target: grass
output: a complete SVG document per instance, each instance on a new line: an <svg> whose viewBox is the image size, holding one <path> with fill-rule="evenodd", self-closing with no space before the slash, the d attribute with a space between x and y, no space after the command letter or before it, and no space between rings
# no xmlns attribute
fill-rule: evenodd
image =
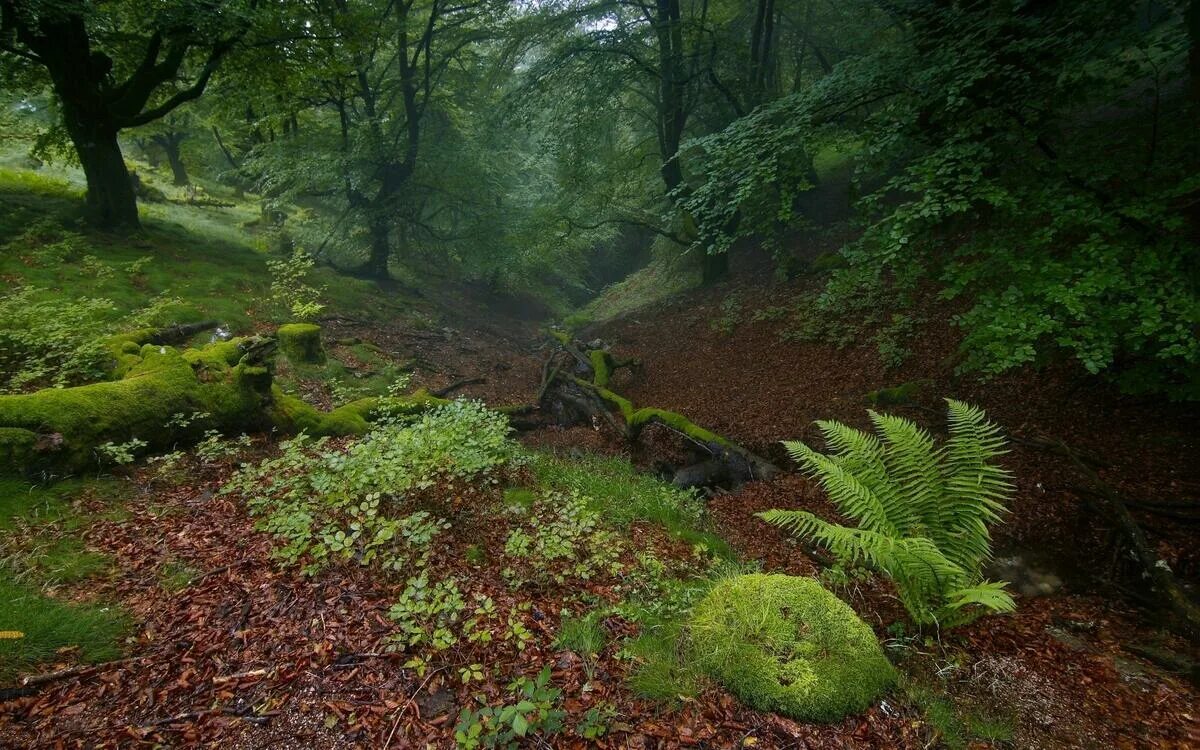
<svg viewBox="0 0 1200 750"><path fill-rule="evenodd" d="M707 529L702 501L693 493L678 489L638 470L625 459L586 455L569 460L546 453L534 454L531 465L539 484L553 490L574 490L591 500L607 521L624 529L637 520L658 524L674 537L721 558L732 559L733 553L727 542Z"/></svg>
<svg viewBox="0 0 1200 750"><path fill-rule="evenodd" d="M904 695L907 701L921 712L939 744L949 750L963 750L982 741L993 745L1013 742L1015 732L1013 719L982 708L967 706L951 698L944 688L933 687L909 678L903 682Z"/></svg>
<svg viewBox="0 0 1200 750"><path fill-rule="evenodd" d="M568 616L563 617L556 640L556 646L573 652L585 660L589 660L601 652L605 646L606 635L601 625L605 612L601 610L594 610L580 617Z"/></svg>
<svg viewBox="0 0 1200 750"><path fill-rule="evenodd" d="M120 641L129 626L129 618L116 606L66 602L43 593L40 588L76 585L106 575L112 562L108 556L87 549L77 532L95 520L97 512L110 517L120 512L117 500L127 485L115 479L69 479L50 485L33 485L21 479L0 478L0 631L20 632L20 637L0 638L0 683L14 678L18 673L58 660L90 663L120 657Z"/></svg>
<svg viewBox="0 0 1200 750"><path fill-rule="evenodd" d="M684 261L679 258L679 248L673 248L673 257L654 260L645 267L622 280L607 287L594 299L582 308L566 318L563 323L574 331L593 323L603 323L631 313L697 286L700 282L699 264L694 262L684 265Z"/></svg>
<svg viewBox="0 0 1200 750"><path fill-rule="evenodd" d="M40 664L49 664L61 658L87 663L103 662L121 657L120 641L131 626L127 616L117 608L100 605L67 603L40 594L36 589L6 580L0 582L0 631L6 631L6 637L0 639L0 682L6 682Z"/></svg>
<svg viewBox="0 0 1200 750"><path fill-rule="evenodd" d="M66 530L75 530L87 521L87 517L76 513L73 506L77 500L86 499L107 507L110 511L119 512L114 506L127 487L123 481L113 478L69 478L50 485L37 485L20 478L0 476L0 532L7 531L24 524L40 524L50 522L61 522Z"/></svg>
<svg viewBox="0 0 1200 750"><path fill-rule="evenodd" d="M0 168L0 235L8 242L0 256L0 276L10 285L18 284L36 289L39 300L74 300L85 296L113 301L113 323L144 307L155 297L179 298L180 303L165 310L172 322L215 318L235 332L249 332L255 324L287 320L288 313L270 300L270 276L265 262L271 257L241 225L258 217L257 206L248 200L228 210L171 204L142 205L143 231L130 237L87 231L80 222L82 192L68 180L20 169ZM325 303L341 312L369 318L401 312L403 300L389 299L372 283L342 276L325 267L313 270L312 285L323 288ZM138 273L129 273L128 265L142 258L150 258Z"/></svg>

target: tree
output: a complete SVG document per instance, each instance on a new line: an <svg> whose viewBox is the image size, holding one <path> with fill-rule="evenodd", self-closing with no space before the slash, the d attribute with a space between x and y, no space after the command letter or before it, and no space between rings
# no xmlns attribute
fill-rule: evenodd
<svg viewBox="0 0 1200 750"><path fill-rule="evenodd" d="M0 51L6 63L27 66L48 82L60 102L63 126L87 178L87 213L90 223L102 228L127 229L139 227L135 195L117 137L120 131L154 122L201 95L221 62L247 30L256 0L229 2L217 0L177 0L149 8L133 1L95 4L78 0L0 0Z"/></svg>

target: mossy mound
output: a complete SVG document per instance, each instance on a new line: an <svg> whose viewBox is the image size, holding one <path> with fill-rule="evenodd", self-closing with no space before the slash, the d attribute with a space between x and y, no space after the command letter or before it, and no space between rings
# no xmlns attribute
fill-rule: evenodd
<svg viewBox="0 0 1200 750"><path fill-rule="evenodd" d="M871 629L844 603L813 579L780 575L754 574L730 578L718 584L694 609L689 625L692 642L691 652L701 668L749 706L804 721L832 722L866 709L895 682L896 672L884 655Z"/></svg>
<svg viewBox="0 0 1200 750"><path fill-rule="evenodd" d="M277 338L280 350L292 364L312 364L316 365L325 364L326 356L321 340L321 327L315 324L303 323L293 323L280 326L277 330Z"/></svg>

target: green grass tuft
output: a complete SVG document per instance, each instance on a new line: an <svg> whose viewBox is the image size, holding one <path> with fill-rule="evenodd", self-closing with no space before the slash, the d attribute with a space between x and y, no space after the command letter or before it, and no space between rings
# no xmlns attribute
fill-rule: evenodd
<svg viewBox="0 0 1200 750"><path fill-rule="evenodd" d="M18 674L60 659L67 660L67 651L72 650L69 661L91 663L113 660L121 656L120 641L131 625L128 617L117 608L108 606L71 604L47 597L30 588L7 581L0 581L0 630L20 633L22 637L0 639L0 682L12 681Z"/></svg>
<svg viewBox="0 0 1200 750"><path fill-rule="evenodd" d="M681 490L639 471L625 459L587 455L570 459L540 453L533 456L532 467L540 484L552 490L573 490L583 496L591 498L608 522L623 528L636 521L644 521L660 525L672 535L693 546L700 545L719 558L732 559L733 553L727 542L707 530L702 501L692 492Z"/></svg>

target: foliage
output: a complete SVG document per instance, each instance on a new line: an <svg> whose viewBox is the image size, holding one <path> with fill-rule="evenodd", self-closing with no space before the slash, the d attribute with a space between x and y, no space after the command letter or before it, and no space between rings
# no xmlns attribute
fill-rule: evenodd
<svg viewBox="0 0 1200 750"><path fill-rule="evenodd" d="M325 438L314 441L303 436L283 444L281 456L243 467L222 490L242 494L252 512L262 517L261 526L282 540L278 554L289 563L306 559L306 571L314 572L331 559L353 559L363 565L376 564L387 570L401 571L415 558L426 553L431 540L446 524L425 511L404 512L406 495L448 479L486 479L512 455L506 418L475 402L457 401L427 412L410 424L396 418L341 450L333 448Z"/></svg>
<svg viewBox="0 0 1200 750"><path fill-rule="evenodd" d="M1183 96L1189 40L1176 4L1166 4L1142 19L1130 3L1109 0L1083 5L910 4L888 10L901 33L885 36L868 54L849 58L811 86L776 100L685 148L702 169L684 204L699 223L699 242L707 252L726 252L737 238L749 235L775 236L796 224L794 196L814 183L806 168L810 153L832 138L861 144L857 160L865 234L842 251L850 267L834 271L829 292L836 301L860 283L923 278L939 281L946 297L966 297L971 304L956 320L964 330L962 369L990 375L1058 356L1070 357L1089 373L1107 373L1128 389L1196 399L1200 347L1193 330L1198 320L1195 231L1182 207L1195 194L1194 101Z"/></svg>
<svg viewBox="0 0 1200 750"><path fill-rule="evenodd" d="M546 664L535 678L520 677L509 685L509 690L517 700L513 703L476 709L464 708L455 727L455 739L458 747L464 750L479 748L516 748L524 738L534 735L544 738L561 732L566 712L556 707L563 692L550 684L550 667Z"/></svg>
<svg viewBox="0 0 1200 750"><path fill-rule="evenodd" d="M109 441L96 447L95 451L100 462L112 465L123 466L132 463L136 458L136 454L147 446L146 441L134 438L126 442L118 444Z"/></svg>
<svg viewBox="0 0 1200 750"><path fill-rule="evenodd" d="M289 259L271 259L266 261L267 268L271 276L271 292L273 301L285 309L290 319L298 321L308 321L314 319L326 306L320 302L322 290L309 284L312 269L317 265L315 259L301 248L297 247Z"/></svg>
<svg viewBox="0 0 1200 750"><path fill-rule="evenodd" d="M984 611L1007 612L1016 606L1002 583L983 582L980 570L990 555L989 524L997 522L1012 491L1007 472L992 462L1005 451L998 427L988 422L982 410L947 398L949 440L940 448L927 432L904 418L869 411L880 438L833 421L818 422L832 453L823 456L799 441L784 444L805 470L819 480L840 512L858 522L855 528L829 523L805 510L772 510L759 514L766 521L823 543L849 566L861 562L887 574L896 584L901 600L916 623L952 626L968 620Z"/></svg>
<svg viewBox="0 0 1200 750"><path fill-rule="evenodd" d="M21 391L32 385L45 384L62 386L95 379L103 375L106 353L99 339L111 324L115 305L109 300L83 297L65 304L37 300L33 288L19 287L0 296L0 377L5 378L0 384L7 391Z"/></svg>
<svg viewBox="0 0 1200 750"><path fill-rule="evenodd" d="M515 564L521 565L521 572L508 568L504 571L509 577L528 576L540 581L553 581L563 586L568 580L586 581L601 574L616 575L623 569L618 559L623 548L617 535L602 526L600 513L594 500L575 494L554 494L533 503L527 524L510 532L505 544L505 556Z"/></svg>
<svg viewBox="0 0 1200 750"><path fill-rule="evenodd" d="M689 621L690 652L704 670L750 706L807 721L836 721L849 714L861 712L895 682L895 670L886 659L870 628L846 605L812 579L778 575L754 574L727 578L719 583L696 606Z"/></svg>

